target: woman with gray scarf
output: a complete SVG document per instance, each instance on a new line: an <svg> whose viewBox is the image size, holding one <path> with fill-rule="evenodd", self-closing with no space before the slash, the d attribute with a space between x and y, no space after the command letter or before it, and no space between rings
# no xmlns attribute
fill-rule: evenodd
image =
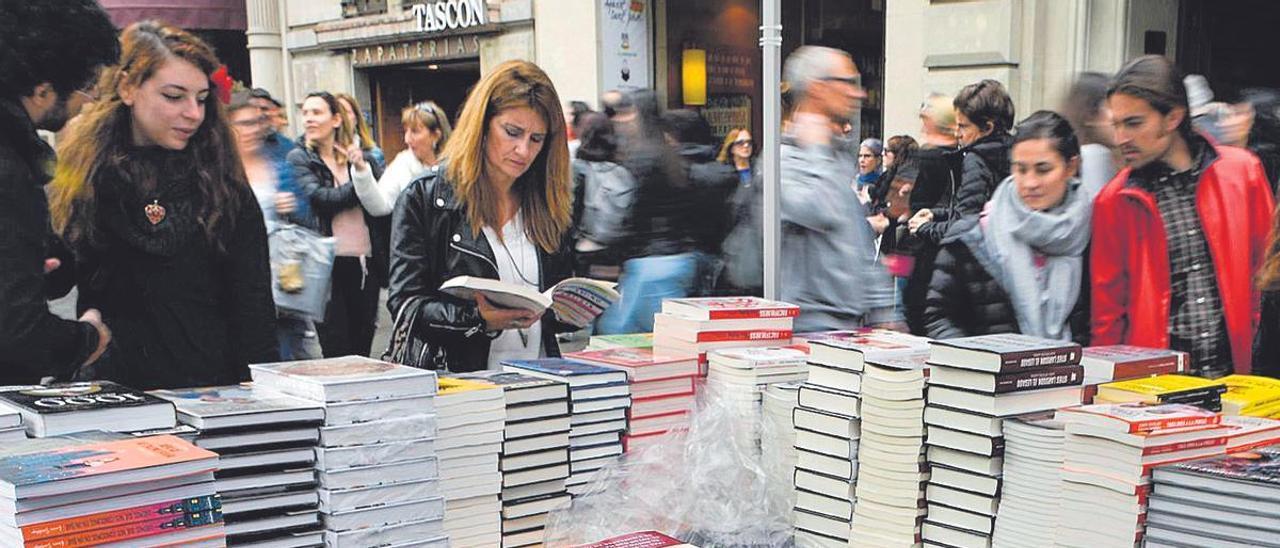
<svg viewBox="0 0 1280 548"><path fill-rule="evenodd" d="M1086 249L1089 243L1093 192L1083 187L1076 176L1080 163L1078 142L1069 122L1054 112L1039 111L1018 124L1011 151L1012 175L998 186L980 218L968 221L971 226L944 240L929 287L924 317L928 336L941 339L1007 332L1017 332L1047 338L1088 343L1088 305Z"/></svg>

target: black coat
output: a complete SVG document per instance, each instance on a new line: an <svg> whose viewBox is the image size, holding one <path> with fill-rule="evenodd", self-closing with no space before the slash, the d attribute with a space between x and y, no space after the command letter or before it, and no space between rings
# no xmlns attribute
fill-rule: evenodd
<svg viewBox="0 0 1280 548"><path fill-rule="evenodd" d="M34 384L45 376L68 377L98 347L98 332L89 324L61 319L50 313L46 297L57 296L49 294L43 269L45 259L53 256L52 235L44 186L51 178L54 154L47 144L38 137L33 124L21 105L10 101L0 101L0 385ZM59 274L71 272L74 267L70 260L65 260Z"/></svg>
<svg viewBox="0 0 1280 548"><path fill-rule="evenodd" d="M633 257L660 256L680 254L694 250L697 244L695 221L700 215L696 195L678 156L666 143L636 139L627 143L621 164L630 171L636 181L637 187L628 223L629 233L626 246Z"/></svg>
<svg viewBox="0 0 1280 548"><path fill-rule="evenodd" d="M153 191L140 191L130 177L110 168L93 182L96 202L95 237L76 246L80 310L97 307L114 335L110 350L98 364L81 370L78 379L108 379L140 389L225 385L249 379L248 364L279 361L266 231L257 201L248 185L236 185L238 207L225 213L229 223L218 237L224 251L210 241L197 218L201 198L186 154L151 148L131 148L127 153L131 166L143 165L159 179ZM154 199L166 210L163 220L153 225L145 216L144 207Z"/></svg>
<svg viewBox="0 0 1280 548"><path fill-rule="evenodd" d="M1000 333L1019 333L1020 329L1010 297L1004 289L981 264L967 243L960 241L951 241L941 247L933 264L933 274L929 284L922 318L925 335L937 339L946 339ZM1082 287L1077 302L1068 319L1074 341L1087 346L1089 331L1089 294L1087 264L1086 259L1083 263L1086 269L1082 276Z"/></svg>
<svg viewBox="0 0 1280 548"><path fill-rule="evenodd" d="M380 218L372 216L362 206L356 193L354 184L337 185L333 174L320 156L304 144L287 153L287 159L303 195L308 196L315 219L306 223L321 231L325 235L332 235L332 219L338 213L353 207L360 207L369 233L372 249L372 256L370 272L374 280L383 288L388 285L390 220L385 216ZM381 178L382 172L377 163L369 161L375 179Z"/></svg>
<svg viewBox="0 0 1280 548"><path fill-rule="evenodd" d="M732 226L732 206L730 200L740 181L737 171L732 166L715 161L716 149L712 145L682 144L676 147L676 153L686 162L688 179L691 187L690 201L696 204L698 212L691 217L696 249L711 254L718 254L722 243Z"/></svg>
<svg viewBox="0 0 1280 548"><path fill-rule="evenodd" d="M1262 294L1260 319L1253 346L1252 359L1253 367L1252 374L1276 378L1280 378L1280 291L1267 291Z"/></svg>
<svg viewBox="0 0 1280 548"><path fill-rule="evenodd" d="M439 288L445 281L463 275L499 279L494 253L483 234L474 235L465 210L455 197L452 184L445 180L441 168L433 168L428 174L412 182L401 195L392 214L390 281L388 306L394 318L411 297L422 297L416 323L418 331L414 335L423 338L436 349L443 349L448 370L458 372L484 370L487 366L491 340L475 303L440 292ZM552 255L538 249L540 278L539 289L544 291L572 275L573 261L570 239L567 233L558 251ZM542 348L546 356L560 356L555 334L576 329L557 320L549 310L542 318Z"/></svg>
<svg viewBox="0 0 1280 548"><path fill-rule="evenodd" d="M934 221L923 226L918 232L925 239L938 242L949 236L959 220L978 215L992 195L996 187L1010 175L1010 146L1013 138L1009 135L1002 133L989 135L958 151L962 156L960 181L949 209L934 209Z"/></svg>

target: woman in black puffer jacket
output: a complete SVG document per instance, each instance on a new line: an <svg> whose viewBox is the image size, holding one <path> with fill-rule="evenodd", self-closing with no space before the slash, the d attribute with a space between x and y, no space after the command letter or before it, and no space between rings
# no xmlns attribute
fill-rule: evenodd
<svg viewBox="0 0 1280 548"><path fill-rule="evenodd" d="M1041 111L1020 123L1012 149L1012 176L998 186L983 215L954 228L953 236L946 238L935 262L924 311L924 325L928 336L943 339L998 333L1015 332L1046 338L1087 343L1088 330L1088 298L1085 253L1089 242L1092 197L1075 176L1079 166L1079 146L1068 122L1057 114Z"/></svg>

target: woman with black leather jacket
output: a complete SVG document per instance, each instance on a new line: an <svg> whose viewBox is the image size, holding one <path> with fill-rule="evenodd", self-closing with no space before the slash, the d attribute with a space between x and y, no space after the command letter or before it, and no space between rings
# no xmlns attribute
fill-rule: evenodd
<svg viewBox="0 0 1280 548"><path fill-rule="evenodd" d="M379 192L377 182L382 170L365 157L342 113L337 98L326 92L312 92L303 102L302 113L305 124L304 134L299 147L288 154L287 160L315 216L310 222L324 234L334 236L336 241L330 300L326 308L324 321L316 326L324 356L369 355L375 330L379 290L386 276L388 249L387 229L382 228L362 205L361 197Z"/></svg>
<svg viewBox="0 0 1280 548"><path fill-rule="evenodd" d="M461 275L495 279L544 291L572 274L570 234L572 201L571 174L561 103L550 80L540 68L526 61L509 61L485 76L468 97L454 132L443 153L443 162L407 188L393 211L389 307L398 325L413 323L413 338L425 341L431 366L457 372L500 368L501 361L559 356L555 334L575 329L557 320L550 310L541 316L526 311L496 307L478 294L472 302L440 292L441 283Z"/></svg>

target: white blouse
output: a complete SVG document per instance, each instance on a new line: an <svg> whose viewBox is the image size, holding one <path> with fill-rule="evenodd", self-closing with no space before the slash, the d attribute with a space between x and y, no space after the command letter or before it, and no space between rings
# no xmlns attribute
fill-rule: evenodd
<svg viewBox="0 0 1280 548"><path fill-rule="evenodd" d="M502 229L503 241L499 241L496 230L486 225L482 230L493 252L501 281L530 287L535 290L539 290L540 270L537 245L525 235L521 213L517 213ZM531 327L521 330L511 329L503 331L491 344L487 366L488 370L502 370L501 362L507 360L525 360L543 357L541 342L541 322L535 322ZM521 332L526 335L522 339Z"/></svg>

